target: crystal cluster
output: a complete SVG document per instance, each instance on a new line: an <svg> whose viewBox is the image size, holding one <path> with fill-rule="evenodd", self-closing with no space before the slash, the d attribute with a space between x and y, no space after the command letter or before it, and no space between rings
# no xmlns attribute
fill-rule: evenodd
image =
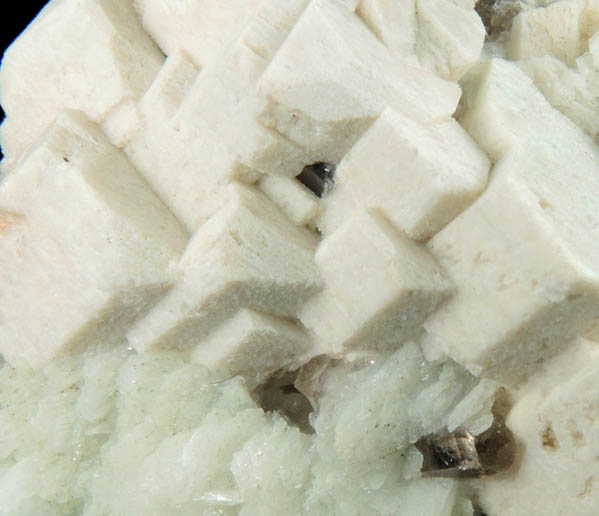
<svg viewBox="0 0 599 516"><path fill-rule="evenodd" d="M209 515L446 516L595 515L599 500L599 330L599 3L594 0L119 0L52 0L5 53L0 73L0 100L7 116L0 128L0 355L0 516Z"/></svg>

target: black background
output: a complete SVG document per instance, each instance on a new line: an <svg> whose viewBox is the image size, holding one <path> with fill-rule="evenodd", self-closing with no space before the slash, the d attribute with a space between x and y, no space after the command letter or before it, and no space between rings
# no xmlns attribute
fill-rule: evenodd
<svg viewBox="0 0 599 516"><path fill-rule="evenodd" d="M47 2L44 0L22 0L19 2L12 2L7 5L3 5L3 12L0 18L0 28L1 46L2 54L10 44L26 27L35 17ZM14 9L7 9L9 4Z"/></svg>
<svg viewBox="0 0 599 516"><path fill-rule="evenodd" d="M0 50L3 56L5 49L10 45L35 17L46 4L47 0L22 0L18 2L4 2L2 12L0 16ZM5 119L3 110L0 114L0 120ZM8 9L9 5L12 9Z"/></svg>

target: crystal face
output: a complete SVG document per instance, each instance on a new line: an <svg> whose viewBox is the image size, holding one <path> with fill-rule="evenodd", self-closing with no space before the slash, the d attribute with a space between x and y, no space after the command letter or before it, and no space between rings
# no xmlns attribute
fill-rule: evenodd
<svg viewBox="0 0 599 516"><path fill-rule="evenodd" d="M322 197L328 193L333 188L336 165L329 163L320 162L304 167L301 172L296 178L317 196Z"/></svg>
<svg viewBox="0 0 599 516"><path fill-rule="evenodd" d="M513 463L516 451L514 437L501 418L496 417L490 427L478 436L474 436L467 431L461 430L451 433L423 437L416 445L424 458L422 473L428 476L468 477L475 477L485 475L492 475L510 468Z"/></svg>

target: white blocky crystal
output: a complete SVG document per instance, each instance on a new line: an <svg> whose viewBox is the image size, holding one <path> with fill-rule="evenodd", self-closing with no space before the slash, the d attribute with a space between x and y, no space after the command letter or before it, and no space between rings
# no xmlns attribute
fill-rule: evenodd
<svg viewBox="0 0 599 516"><path fill-rule="evenodd" d="M303 151L285 137L258 124L255 117L259 102L255 92L256 83L268 63L240 39L226 49L221 58L197 73L192 61L184 52L176 52L170 56L158 75L155 82L140 103L141 126L125 147L127 154L164 201L192 232L199 226L197 216L204 202L230 180L236 179L251 183L257 181L263 173L291 176L298 174L307 161Z"/></svg>
<svg viewBox="0 0 599 516"><path fill-rule="evenodd" d="M508 383L518 382L535 369L537 359L557 351L587 326L599 311L598 280L592 270L573 255L544 213L537 196L524 185L512 179L503 180L499 176L475 204L431 240L428 246L456 284L461 286L455 296L424 324L429 336L425 345L430 357L441 350L477 374L483 373Z"/></svg>
<svg viewBox="0 0 599 516"><path fill-rule="evenodd" d="M4 157L2 171L6 173L64 109L81 110L93 122L105 124L110 140L120 146L128 124L122 124L123 111L130 112L158 72L164 56L141 27L129 0L82 0L76 2L65 0L50 2L22 35L10 47L5 53L0 74L1 102L7 116L0 130ZM119 119L119 123L111 124L112 117Z"/></svg>
<svg viewBox="0 0 599 516"><path fill-rule="evenodd" d="M581 0L561 0L533 9L523 11L515 17L506 47L509 57L515 60L551 55L572 66L577 58L586 50L586 39L599 28L599 21L597 14L599 7L591 1Z"/></svg>
<svg viewBox="0 0 599 516"><path fill-rule="evenodd" d="M549 357L586 329L599 312L598 225L597 199L599 195L599 150L583 132L550 106L516 65L500 60L494 60L476 70L477 94L467 97L468 110L462 121L475 138L497 161L488 188L478 200L430 241L429 248L459 287L456 296L425 323L429 337L425 345L430 357L440 350L475 372L490 375L507 383L517 383L536 368L538 358Z"/></svg>
<svg viewBox="0 0 599 516"><path fill-rule="evenodd" d="M338 162L350 147L387 106L402 110L409 116L426 124L445 118L453 113L460 95L458 86L395 58L355 14L345 8L336 0L315 0L310 3L260 79L259 90L268 101L260 117L261 123L276 130L307 150L314 161Z"/></svg>
<svg viewBox="0 0 599 516"><path fill-rule="evenodd" d="M259 0L221 0L217 2L210 0L202 0L165 2L161 0L134 0L133 2L144 28L167 56L180 51L186 52L198 66L202 67L211 63L223 52L232 39L236 37L250 19L260 2Z"/></svg>
<svg viewBox="0 0 599 516"><path fill-rule="evenodd" d="M276 175L267 174L259 181L259 187L292 221L301 226L306 225L313 226L322 209L320 204L318 198L295 178L288 178Z"/></svg>
<svg viewBox="0 0 599 516"><path fill-rule="evenodd" d="M310 0L288 0L283 3L265 0L261 2L251 22L247 24L242 33L241 39L250 49L267 62L270 62L294 26Z"/></svg>
<svg viewBox="0 0 599 516"><path fill-rule="evenodd" d="M453 118L433 124L424 125L414 121L399 112L387 109L343 158L336 171L334 188L326 200L326 211L319 221L318 226L324 234L328 234L341 225L361 206L379 209L398 230L415 240L427 240L475 200L486 185L490 165L487 157Z"/></svg>
<svg viewBox="0 0 599 516"><path fill-rule="evenodd" d="M258 55L242 41L238 41L223 54L219 61L203 71L181 107L176 123L181 132L191 130L193 135L197 134L198 121L213 132L218 141L222 143L231 157L237 161L241 167L247 167L263 173L277 173L288 176L298 174L303 164L303 154L299 148L283 136L258 124L255 119L262 101L257 95L256 90L257 84L268 63L266 59Z"/></svg>
<svg viewBox="0 0 599 516"><path fill-rule="evenodd" d="M550 103L586 131L595 141L599 143L599 119L596 115L599 110L599 31L588 40L588 51L577 58L575 66L571 67L551 55L545 55L541 57L533 57L520 62L520 66L531 78ZM599 6L596 11L599 19Z"/></svg>
<svg viewBox="0 0 599 516"><path fill-rule="evenodd" d="M416 0L406 0L400 3L393 0L362 0L356 12L364 22L386 46L392 54L402 57L414 54L418 30L418 25L416 11Z"/></svg>
<svg viewBox="0 0 599 516"><path fill-rule="evenodd" d="M176 113L200 73L200 69L192 60L186 52L181 50L174 52L165 59L163 65L150 86L145 92L138 105L137 110L142 121L155 127L166 124Z"/></svg>
<svg viewBox="0 0 599 516"><path fill-rule="evenodd" d="M409 240L394 230L383 217L375 213L362 212L355 216L330 236L323 240L316 252L315 259L323 277L324 285L323 292L305 306L300 315L301 322L316 334L318 352L341 353L357 350L389 350L414 336L426 318L451 291L451 285L440 268L425 248Z"/></svg>
<svg viewBox="0 0 599 516"><path fill-rule="evenodd" d="M66 113L57 120L34 149L0 185L0 211L7 213L2 217L0 282L3 286L0 293L0 350L9 360L24 361L34 367L40 366L55 356L86 345L119 341L134 318L148 309L173 282L172 266L181 257L188 235L121 152L110 144L100 130L78 113Z"/></svg>
<svg viewBox="0 0 599 516"><path fill-rule="evenodd" d="M520 444L520 459L509 474L483 480L480 491L480 500L488 513L504 516L518 516L525 513L532 514L594 516L599 500L599 462L596 457L599 446L598 416L599 412L599 349L596 343L578 339L567 353L556 357L527 388L511 409L506 422Z"/></svg>
<svg viewBox="0 0 599 516"><path fill-rule="evenodd" d="M473 65L477 63L482 50L485 37L485 29L478 15L472 8L462 7L449 0L416 0L416 7L418 26L418 36L415 47L416 54L425 68L432 70L448 80L459 80Z"/></svg>
<svg viewBox="0 0 599 516"><path fill-rule="evenodd" d="M229 378L238 374L249 375L270 373L290 364L296 356L303 354L308 348L308 336L299 326L285 319L247 309L242 309L213 332L200 344L194 348L191 355L193 361L203 364L223 378Z"/></svg>
<svg viewBox="0 0 599 516"><path fill-rule="evenodd" d="M416 62L425 69L433 72L448 80L458 80L477 62L482 50L485 36L485 29L479 17L473 9L473 1L457 2L449 0L407 0L400 2L389 0L363 0L358 7L357 13L366 24L378 37L395 57L401 59L413 55Z"/></svg>
<svg viewBox="0 0 599 516"><path fill-rule="evenodd" d="M244 307L284 316L293 316L306 300L320 289L321 281L313 257L315 239L309 231L295 226L257 189L233 184L227 188L221 199L222 205L193 235L179 265L183 275L180 281L152 310L146 317L138 321L129 332L128 339L139 352L158 347L188 349L196 346L213 330Z"/></svg>

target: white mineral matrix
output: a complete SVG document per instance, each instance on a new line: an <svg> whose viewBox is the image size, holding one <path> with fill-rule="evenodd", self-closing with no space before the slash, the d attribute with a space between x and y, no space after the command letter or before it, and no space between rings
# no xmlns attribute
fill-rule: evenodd
<svg viewBox="0 0 599 516"><path fill-rule="evenodd" d="M0 131L0 355L0 516L598 516L599 500L599 0L52 0L5 53L0 70L0 102L7 115Z"/></svg>

